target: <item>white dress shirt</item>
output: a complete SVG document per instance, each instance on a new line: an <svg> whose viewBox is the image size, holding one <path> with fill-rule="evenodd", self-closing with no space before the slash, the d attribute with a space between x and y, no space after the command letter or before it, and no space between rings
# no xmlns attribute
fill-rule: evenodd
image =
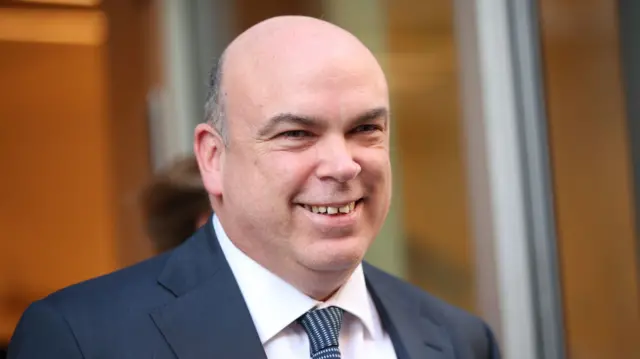
<svg viewBox="0 0 640 359"><path fill-rule="evenodd" d="M382 327L381 322L373 301L367 289L362 266L358 266L348 281L327 302L319 302L307 296L247 256L232 243L224 231L218 217L214 215L213 226L223 251L242 293L267 356L269 359L310 358L309 340L305 331L295 320L313 308L323 308L329 306L337 306L345 311L339 340L342 359L380 358L395 359L396 355L392 342Z"/></svg>

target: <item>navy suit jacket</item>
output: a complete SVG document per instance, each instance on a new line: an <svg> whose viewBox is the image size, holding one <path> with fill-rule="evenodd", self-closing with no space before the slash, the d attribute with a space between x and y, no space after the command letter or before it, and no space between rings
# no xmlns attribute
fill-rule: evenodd
<svg viewBox="0 0 640 359"><path fill-rule="evenodd" d="M122 270L66 288L29 305L17 326L8 349L8 359L135 359L267 359L241 293L209 222L181 246L171 251ZM499 359L499 352L491 331L482 320L453 307L404 282L365 263L364 271L367 284L383 323L393 342L398 359Z"/></svg>

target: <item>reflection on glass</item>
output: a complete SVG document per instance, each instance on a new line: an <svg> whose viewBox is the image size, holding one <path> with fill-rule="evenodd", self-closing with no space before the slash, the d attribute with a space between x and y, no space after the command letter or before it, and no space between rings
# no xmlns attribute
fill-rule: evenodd
<svg viewBox="0 0 640 359"><path fill-rule="evenodd" d="M470 236L467 212L467 192L462 135L456 44L454 40L453 1L415 1L386 2L388 14L388 61L395 118L397 122L398 149L401 168L399 185L403 192L402 222L406 235L409 279L438 296L469 310L474 310L473 272L470 249Z"/></svg>

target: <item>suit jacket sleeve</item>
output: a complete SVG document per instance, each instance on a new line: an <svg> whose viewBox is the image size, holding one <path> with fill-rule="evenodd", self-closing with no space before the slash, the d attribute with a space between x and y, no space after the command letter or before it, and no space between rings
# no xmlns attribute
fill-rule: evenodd
<svg viewBox="0 0 640 359"><path fill-rule="evenodd" d="M55 310L51 305L44 301L40 301L32 304L24 313L17 326L9 345L7 359L50 359L77 359L84 358L81 352L75 337L68 323L64 318L62 314Z"/></svg>

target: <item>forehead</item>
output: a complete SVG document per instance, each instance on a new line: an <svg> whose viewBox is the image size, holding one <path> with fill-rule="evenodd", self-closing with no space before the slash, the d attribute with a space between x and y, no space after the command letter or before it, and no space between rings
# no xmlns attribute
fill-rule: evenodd
<svg viewBox="0 0 640 359"><path fill-rule="evenodd" d="M280 113L291 113L335 120L343 120L375 108L388 107L388 91L384 76L376 63L368 63L347 58L340 58L333 61L318 62L311 60L298 66L292 65L275 69L265 74L248 93L251 98L253 116L248 117L258 123Z"/></svg>

